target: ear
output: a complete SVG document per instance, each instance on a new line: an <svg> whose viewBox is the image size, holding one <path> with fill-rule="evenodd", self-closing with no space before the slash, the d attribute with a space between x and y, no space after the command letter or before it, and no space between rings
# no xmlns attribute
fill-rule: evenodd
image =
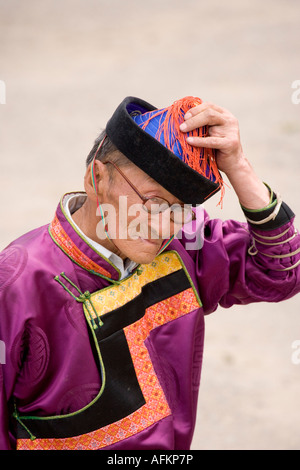
<svg viewBox="0 0 300 470"><path fill-rule="evenodd" d="M108 171L105 164L98 160L94 160L88 167L84 179L84 183L85 191L90 199L96 202L98 198L98 200L102 200L103 193L107 190L109 178L108 175Z"/></svg>

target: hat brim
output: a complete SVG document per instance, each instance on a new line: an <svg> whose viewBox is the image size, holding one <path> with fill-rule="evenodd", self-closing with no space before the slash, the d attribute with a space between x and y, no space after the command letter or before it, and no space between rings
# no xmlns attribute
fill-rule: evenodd
<svg viewBox="0 0 300 470"><path fill-rule="evenodd" d="M108 122L106 128L106 132L111 141L118 149L123 154L138 167L183 203L195 205L202 203L210 197L218 192L220 188L219 184L214 182L193 170L185 163L157 140L151 136L137 125L131 117L131 113L135 112L142 113L158 109L150 104L138 98L132 97L127 97L120 104Z"/></svg>

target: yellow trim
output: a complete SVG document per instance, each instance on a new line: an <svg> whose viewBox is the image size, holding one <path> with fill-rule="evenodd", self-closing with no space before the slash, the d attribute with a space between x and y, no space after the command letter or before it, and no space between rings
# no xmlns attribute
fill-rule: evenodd
<svg viewBox="0 0 300 470"><path fill-rule="evenodd" d="M200 307L202 306L201 301L186 268L177 252L172 251L162 253L156 257L152 263L148 264L140 265L136 271L130 276L119 282L119 284L107 287L91 294L91 300L95 309L100 317L118 308L123 306L141 293L142 289L145 285L182 269L183 269L189 280ZM84 305L85 313L89 313L95 319L96 315L92 308Z"/></svg>
<svg viewBox="0 0 300 470"><path fill-rule="evenodd" d="M91 294L91 300L99 316L101 316L124 305L141 293L142 287L149 283L182 269L182 265L176 252L168 252L164 252L155 258L152 263L141 265L138 268L139 275L136 271L130 276L121 281L119 285L108 286L108 287L95 292ZM96 317L95 313L89 306L88 310L85 304L83 308L87 310L94 319Z"/></svg>

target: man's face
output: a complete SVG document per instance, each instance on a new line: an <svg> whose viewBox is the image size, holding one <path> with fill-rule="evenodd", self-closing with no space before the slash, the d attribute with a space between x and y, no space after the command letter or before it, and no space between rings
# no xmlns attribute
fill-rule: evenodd
<svg viewBox="0 0 300 470"><path fill-rule="evenodd" d="M106 168L102 170L110 173L110 177L104 178L101 190L100 206L105 216L106 231L113 246L109 248L124 258L128 258L138 263L150 263L158 253L163 243L180 230L182 224L172 222L170 218L170 208L158 214L146 211L143 207L143 201L125 178L131 182L141 195L145 197L162 198L171 206L180 202L171 194L137 167L132 164L120 167L123 175L114 168L107 168L110 164L102 165ZM102 219L97 225L97 233L100 243L107 240L103 227Z"/></svg>

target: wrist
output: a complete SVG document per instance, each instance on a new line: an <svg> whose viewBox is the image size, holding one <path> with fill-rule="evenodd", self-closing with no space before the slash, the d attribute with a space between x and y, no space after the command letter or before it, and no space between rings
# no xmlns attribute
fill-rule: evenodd
<svg viewBox="0 0 300 470"><path fill-rule="evenodd" d="M219 170L226 174L226 175L229 180L234 179L237 173L242 173L246 172L249 166L249 163L244 154L242 149L236 150L228 156L224 158L220 159L218 156L217 161Z"/></svg>
<svg viewBox="0 0 300 470"><path fill-rule="evenodd" d="M240 202L241 206L250 210L259 210L266 207L270 204L270 193L268 187L258 177L247 159L243 156L231 171L227 171L226 174L230 183L235 191Z"/></svg>
<svg viewBox="0 0 300 470"><path fill-rule="evenodd" d="M244 175L248 173L251 168L251 166L249 162L241 151L235 158L231 158L231 162L226 165L227 166L223 165L221 169L226 175L229 181L234 180L236 179L238 175L240 175L244 178Z"/></svg>

